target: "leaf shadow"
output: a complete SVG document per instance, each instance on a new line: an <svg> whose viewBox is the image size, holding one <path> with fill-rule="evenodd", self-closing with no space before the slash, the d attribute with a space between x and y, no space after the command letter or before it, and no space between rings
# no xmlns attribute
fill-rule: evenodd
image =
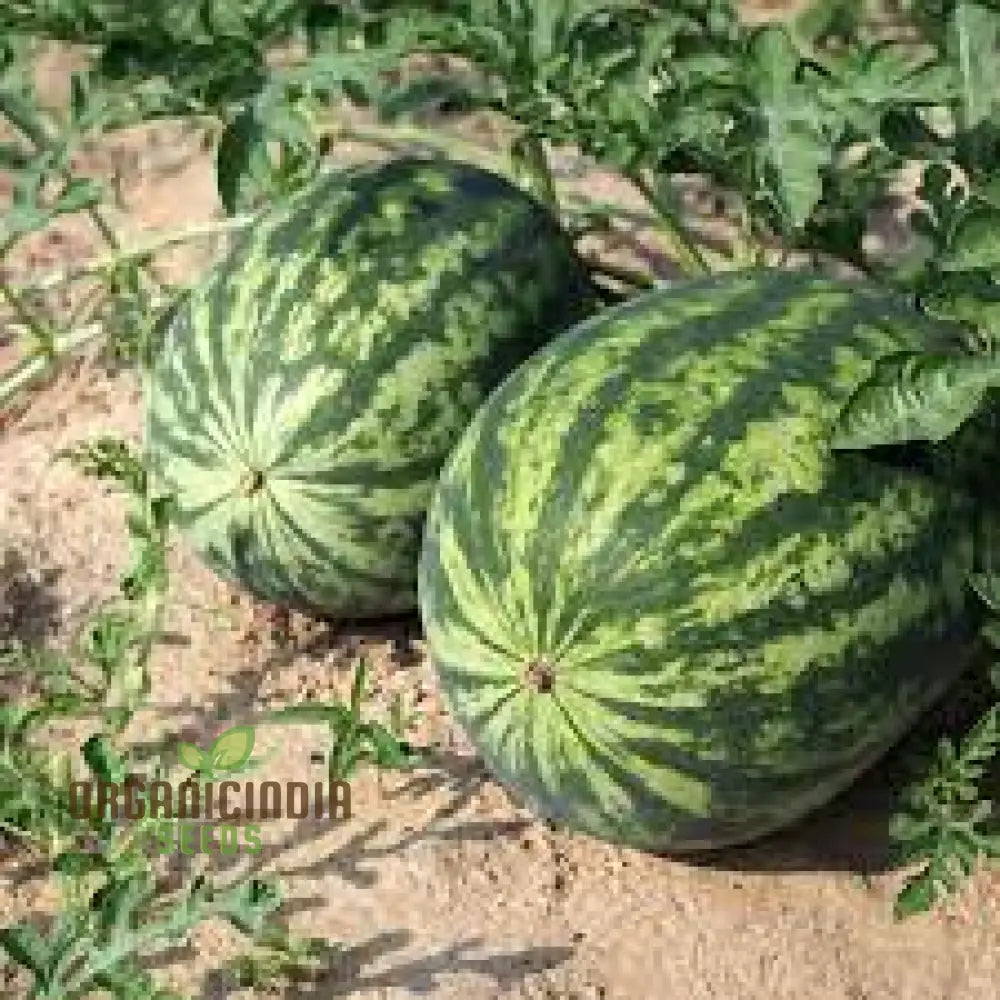
<svg viewBox="0 0 1000 1000"><path fill-rule="evenodd" d="M469 953L484 947L482 939L474 938L456 942L434 954L404 962L384 972L365 974L364 969L375 957L374 943L391 935L382 934L368 942L345 950L335 963L305 985L293 984L282 995L288 1000L300 1000L321 990L321 995L332 998L354 995L360 991L405 989L409 992L431 994L441 985L442 978L463 973L470 973L491 980L495 990L502 993L514 988L528 976L552 969L570 960L575 950L568 946L542 946L479 956Z"/></svg>
<svg viewBox="0 0 1000 1000"><path fill-rule="evenodd" d="M57 631L62 605L54 590L63 572L55 567L34 567L21 550L9 546L0 555L0 647L9 643L42 644Z"/></svg>
<svg viewBox="0 0 1000 1000"><path fill-rule="evenodd" d="M259 647L259 655L252 654L246 666L220 676L225 688L206 701L196 703L190 698L160 705L147 701L143 710L159 711L162 716L183 716L186 720L183 726L161 737L135 740L129 748L135 762L148 761L160 756L174 757L178 739L202 746L209 746L224 724L239 722L253 724L253 717L266 710L271 699L264 691L270 676L279 676L303 660L323 664L326 671L333 669L341 678L348 679L369 645L389 645L393 669L407 670L421 662L422 653L416 644L421 634L415 615L398 615L375 621L313 618L307 620L307 630L290 641ZM171 633L172 645L182 645L184 637Z"/></svg>
<svg viewBox="0 0 1000 1000"><path fill-rule="evenodd" d="M328 896L309 893L319 879L331 876L356 890L372 890L378 882L378 863L425 842L492 841L505 837L520 838L531 823L526 820L491 822L463 819L461 815L488 777L478 758L444 749L433 749L416 769L380 792L388 804L433 795L444 796L432 814L415 827L390 836L388 821L376 819L351 832L333 850L317 849L319 841L330 833L330 820L301 819L279 840L265 840L259 853L249 856L212 856L212 875L219 879L271 876L296 890L277 914L280 919L329 906ZM312 621L307 634L286 645L266 650L258 661L225 678L226 689L199 706L163 706L163 710L190 716L182 731L164 739L132 745L137 759L171 750L177 737L208 746L224 718L232 723L251 720L265 700L264 681L269 672L280 671L304 659L331 664L348 675L367 643L389 644L393 666L406 669L420 661L419 624L412 614L374 622ZM500 985L516 982L533 972L561 963L573 953L570 948L532 948L504 954L476 955L483 943L463 940L434 954L401 962L397 967L372 974L366 969L409 944L412 936L405 927L391 929L350 946L333 942L315 969L305 971L284 995L290 998L310 994L346 996L360 989L403 987L432 990L444 975L465 972L487 976ZM222 967L208 971L201 996L206 1000L220 1000L238 990L233 970ZM166 862L168 885L178 889L191 874L192 859L174 854ZM153 968L194 960L197 952L188 945L161 952L149 963Z"/></svg>
<svg viewBox="0 0 1000 1000"><path fill-rule="evenodd" d="M528 819L502 822L463 821L457 818L487 777L479 761L466 755L441 751L421 771L383 795L391 802L446 789L450 795L418 828L404 828L403 834L386 839L388 824L384 819L374 820L352 834L331 851L312 861L283 863L289 856L330 833L330 820L300 819L280 841L264 843L260 852L250 857L213 857L212 876L275 877L284 884L293 879L300 885L311 886L324 876L332 874L358 890L372 889L377 883L377 862L400 854L421 843L520 838L532 824ZM332 997L351 995L359 990L406 988L416 991L433 991L443 976L469 972L492 979L498 989L511 987L528 975L554 967L573 956L571 947L541 947L479 956L472 953L485 947L480 939L458 941L435 954L409 960L384 972L368 973L364 971L386 955L408 946L413 936L406 928L395 928L351 946L331 943L317 969L299 971L282 995L290 1000L317 992ZM221 1000L239 989L233 971L221 966L208 971L199 1000ZM278 914L283 919L329 906L327 895L308 892L288 898ZM193 859L175 854L167 860L168 884L178 889L189 875ZM193 947L186 945L158 953L148 964L152 969L196 958Z"/></svg>
<svg viewBox="0 0 1000 1000"><path fill-rule="evenodd" d="M21 549L9 545L0 554L0 706L11 704L43 689L46 683L44 654L41 660L35 659L34 654L47 652L49 640L58 632L63 604L55 590L63 571L27 557ZM0 832L0 862L18 856L18 867L8 876L17 886L37 879L42 864L27 852L26 845L17 839L9 829ZM12 781L20 787L23 775L5 768L1 777L3 782Z"/></svg>

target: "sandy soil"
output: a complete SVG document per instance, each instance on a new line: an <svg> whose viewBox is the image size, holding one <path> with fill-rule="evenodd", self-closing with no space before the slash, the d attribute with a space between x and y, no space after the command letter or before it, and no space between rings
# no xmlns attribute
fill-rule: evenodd
<svg viewBox="0 0 1000 1000"><path fill-rule="evenodd" d="M353 785L353 818L331 823L272 821L264 829L265 850L252 864L280 877L289 898L285 911L294 930L341 944L319 981L271 995L392 1000L426 995L441 1000L897 1000L994 1000L1000 993L1000 873L982 872L956 902L934 914L896 926L889 915L900 874L886 872L886 802L908 759L897 754L843 798L795 830L742 850L696 860L666 859L623 850L557 831L534 819L491 780L447 716L413 619L364 628L327 626L295 619L288 637L265 634L249 598L215 580L178 542L172 554L173 590L167 640L155 654L153 698L129 731L138 745L181 739L204 744L237 721L253 724L267 705L346 693L354 660L363 653L374 663L375 713L398 691L421 716L413 738L436 747L433 765L408 776L362 773ZM112 375L90 362L37 393L30 408L0 438L0 636L60 643L114 586L125 557L121 503L98 485L50 458L56 449L104 432L138 440L140 396L131 373ZM124 163L123 203L114 220L127 241L146 231L204 221L218 213L210 162L194 138L175 132L151 142L148 132L115 140L118 151L95 154L95 169ZM246 997L215 970L238 944L224 928L210 923L191 942L156 964L164 981L196 998ZM259 779L298 780L320 776L321 733L307 727L260 728L258 750L272 754ZM0 859L0 917L52 909L53 887L19 855ZM32 247L20 263L26 270L71 264L94 252L88 224L71 220ZM23 981L11 978L4 996L23 996ZM198 263L190 258L174 262L181 271ZM211 869L221 872L228 862L215 857ZM589 175L588 187L612 180Z"/></svg>

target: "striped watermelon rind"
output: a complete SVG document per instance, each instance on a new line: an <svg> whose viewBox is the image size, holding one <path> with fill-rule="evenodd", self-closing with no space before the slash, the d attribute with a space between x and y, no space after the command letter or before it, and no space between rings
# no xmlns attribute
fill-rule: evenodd
<svg viewBox="0 0 1000 1000"><path fill-rule="evenodd" d="M833 797L889 748L968 663L976 646L965 581L974 559L974 504L927 474L829 448L829 429L846 399L879 357L896 350L945 345L945 332L881 291L800 274L758 271L733 273L655 291L582 323L534 356L491 395L446 464L429 516L419 571L419 602L430 653L452 712L494 773L539 814L607 840L652 850L703 850L738 844L782 828Z"/></svg>
<svg viewBox="0 0 1000 1000"><path fill-rule="evenodd" d="M408 157L323 176L281 209L260 217L207 280L187 295L159 336L146 397L146 439L153 479L175 498L178 525L213 569L264 599L316 613L360 618L413 610L422 523L441 464L489 390L552 335L585 315L594 305L584 267L555 219L535 200L506 181L477 167L436 158Z"/></svg>

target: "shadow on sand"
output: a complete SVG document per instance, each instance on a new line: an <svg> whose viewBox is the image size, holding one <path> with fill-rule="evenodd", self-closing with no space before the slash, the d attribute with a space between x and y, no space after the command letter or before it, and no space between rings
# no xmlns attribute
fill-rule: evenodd
<svg viewBox="0 0 1000 1000"><path fill-rule="evenodd" d="M681 859L697 866L751 872L845 871L869 876L895 868L889 831L893 814L902 807L907 789L927 774L942 736L958 742L996 699L996 691L991 687L987 663L978 663L962 676L936 706L924 715L906 737L842 794L792 827L745 846L685 856ZM982 792L995 801L1000 794L1000 769L995 768Z"/></svg>

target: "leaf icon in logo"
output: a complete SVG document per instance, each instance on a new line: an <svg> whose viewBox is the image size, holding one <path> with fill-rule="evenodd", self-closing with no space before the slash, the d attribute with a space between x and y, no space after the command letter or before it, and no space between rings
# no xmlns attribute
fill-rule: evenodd
<svg viewBox="0 0 1000 1000"><path fill-rule="evenodd" d="M207 761L207 757L204 753L198 746L181 741L178 745L178 753L180 762L186 767L196 771L203 767Z"/></svg>
<svg viewBox="0 0 1000 1000"><path fill-rule="evenodd" d="M250 758L255 742L255 736L253 728L249 726L236 726L225 731L217 737L209 752L212 768L225 771L233 771L245 764Z"/></svg>

